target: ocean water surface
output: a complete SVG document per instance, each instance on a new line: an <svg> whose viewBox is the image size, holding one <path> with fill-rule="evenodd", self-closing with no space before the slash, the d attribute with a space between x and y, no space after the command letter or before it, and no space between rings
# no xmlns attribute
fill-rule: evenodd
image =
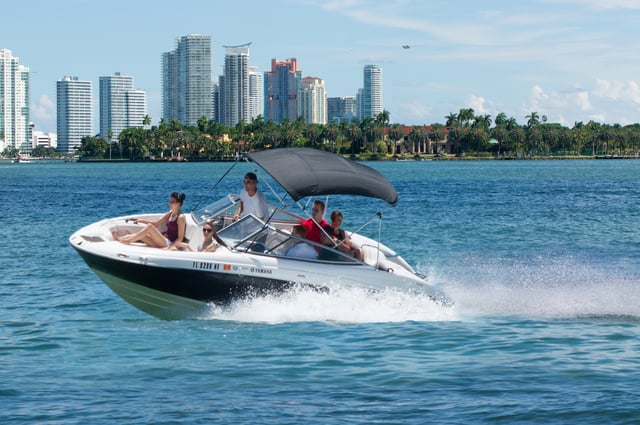
<svg viewBox="0 0 640 425"><path fill-rule="evenodd" d="M236 165L223 182L214 185L229 168L229 163L97 164L38 162L27 164L0 163L1 228L0 261L0 424L189 424L234 423L287 424L361 423L366 424L485 423L640 424L640 186L640 160L605 161L367 162L387 176L400 193L398 206L384 210L382 227L375 221L362 233L378 235L454 301L452 306L436 305L428 298L390 290L380 293L346 289L329 294L300 291L243 301L226 308L214 307L199 320L162 321L134 309L107 288L71 248L67 238L78 228L106 217L166 210L170 191L186 192L185 212L205 200L239 189L247 164ZM329 209L343 210L346 228L357 228L382 205L375 200L330 199ZM260 186L272 202L269 177L259 173Z"/></svg>

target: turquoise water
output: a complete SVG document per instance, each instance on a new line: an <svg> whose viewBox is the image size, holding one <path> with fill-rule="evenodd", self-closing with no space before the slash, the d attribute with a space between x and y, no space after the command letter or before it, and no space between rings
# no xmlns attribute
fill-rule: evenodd
<svg viewBox="0 0 640 425"><path fill-rule="evenodd" d="M383 239L455 301L453 308L434 305L428 298L389 291L378 294L346 289L333 294L301 292L246 301L225 309L214 308L200 320L165 322L143 314L121 300L92 273L70 247L66 239L77 228L105 217L166 209L167 195L174 190L187 193L186 211L206 195L230 164L88 164L66 163L0 164L1 227L6 232L0 243L0 422L4 424L59 424L360 423L365 424L484 423L635 424L640 422L640 237L636 227L640 221L640 161L411 162L369 164L386 174L401 194L399 205L384 212ZM347 227L356 227L378 202L331 202L329 207L343 210ZM212 196L237 189L246 168L237 165ZM364 232L375 236L378 226L369 226ZM260 177L263 190L269 179Z"/></svg>

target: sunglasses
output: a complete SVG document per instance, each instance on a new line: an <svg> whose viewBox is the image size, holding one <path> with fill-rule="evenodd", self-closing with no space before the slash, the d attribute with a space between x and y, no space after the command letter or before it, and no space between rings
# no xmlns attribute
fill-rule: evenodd
<svg viewBox="0 0 640 425"><path fill-rule="evenodd" d="M214 230L211 228L203 228L203 232L208 233L212 232Z"/></svg>

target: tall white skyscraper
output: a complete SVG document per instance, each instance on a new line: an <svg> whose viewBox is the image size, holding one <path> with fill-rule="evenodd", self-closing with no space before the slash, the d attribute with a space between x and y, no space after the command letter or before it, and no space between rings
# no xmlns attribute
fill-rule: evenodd
<svg viewBox="0 0 640 425"><path fill-rule="evenodd" d="M93 135L93 118L92 95L92 86L91 81L81 80L77 77L66 76L56 82L57 94L57 131L58 143L57 150L69 154L75 153L75 148L80 146L82 137Z"/></svg>
<svg viewBox="0 0 640 425"><path fill-rule="evenodd" d="M147 109L147 93L143 90L138 90L134 89L126 92L127 116L127 128L138 127L143 127L145 118L148 114Z"/></svg>
<svg viewBox="0 0 640 425"><path fill-rule="evenodd" d="M230 126L234 126L241 121L250 122L249 66L249 50L248 45L226 47L225 52L224 79L224 88L222 92L223 98L223 124Z"/></svg>
<svg viewBox="0 0 640 425"><path fill-rule="evenodd" d="M13 57L11 50L3 49L0 52L0 152L9 147L17 149L23 153L31 153L31 130L29 116L30 87L29 82L29 68L19 64L17 57Z"/></svg>
<svg viewBox="0 0 640 425"><path fill-rule="evenodd" d="M304 77L301 82L301 86L297 94L297 108L299 116L302 116L305 122L309 124L327 124L327 99L324 82L323 80L315 77Z"/></svg>
<svg viewBox="0 0 640 425"><path fill-rule="evenodd" d="M362 89L361 108L359 112L359 119L370 117L374 118L383 111L382 86L382 68L377 65L365 65L363 73L364 84Z"/></svg>
<svg viewBox="0 0 640 425"><path fill-rule="evenodd" d="M144 118L147 114L146 95L144 91L134 89L133 77L129 76L124 76L117 72L112 76L108 76L100 77L100 91L99 95L100 111L100 136L109 142L109 131L112 131L112 141L117 141L121 131L127 128L136 127L142 128Z"/></svg>
<svg viewBox="0 0 640 425"><path fill-rule="evenodd" d="M175 118L183 125L196 125L199 119L204 116L208 119L212 119L212 60L211 37L206 35L192 34L177 38L177 46L175 50L162 54L162 116L167 122Z"/></svg>
<svg viewBox="0 0 640 425"><path fill-rule="evenodd" d="M264 117L264 83L263 74L257 71L257 67L253 66L249 66L249 120L251 121L260 115Z"/></svg>

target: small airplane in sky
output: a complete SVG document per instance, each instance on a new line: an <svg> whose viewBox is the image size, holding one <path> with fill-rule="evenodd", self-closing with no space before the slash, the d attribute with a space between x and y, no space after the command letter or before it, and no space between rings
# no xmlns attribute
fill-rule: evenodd
<svg viewBox="0 0 640 425"><path fill-rule="evenodd" d="M404 49L408 49L412 46L408 45L402 45L402 48Z"/></svg>

